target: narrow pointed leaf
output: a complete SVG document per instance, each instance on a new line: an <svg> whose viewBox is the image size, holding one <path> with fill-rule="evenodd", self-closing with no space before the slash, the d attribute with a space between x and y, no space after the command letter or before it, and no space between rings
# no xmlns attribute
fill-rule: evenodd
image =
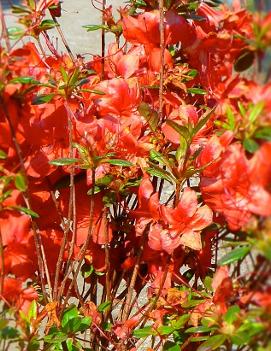
<svg viewBox="0 0 271 351"><path fill-rule="evenodd" d="M251 248L252 247L246 246L242 246L244 247L240 247L236 248L230 252L228 253L219 260L219 264L220 266L227 265L242 259L250 252Z"/></svg>
<svg viewBox="0 0 271 351"><path fill-rule="evenodd" d="M76 163L81 162L81 160L77 158L59 158L61 159L57 159L50 161L49 160L49 164L56 166L64 166L71 165Z"/></svg>

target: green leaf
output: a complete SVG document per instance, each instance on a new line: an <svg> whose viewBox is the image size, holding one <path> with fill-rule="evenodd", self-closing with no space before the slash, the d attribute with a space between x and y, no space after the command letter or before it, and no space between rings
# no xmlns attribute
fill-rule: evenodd
<svg viewBox="0 0 271 351"><path fill-rule="evenodd" d="M163 347L163 351L180 351L181 349L179 345L175 343L170 341L166 341Z"/></svg>
<svg viewBox="0 0 271 351"><path fill-rule="evenodd" d="M103 202L106 207L110 207L112 204L116 202L116 193L112 191L108 191L103 197Z"/></svg>
<svg viewBox="0 0 271 351"><path fill-rule="evenodd" d="M250 246L245 246L241 247L238 247L228 253L220 259L218 264L221 266L230 264L237 261L242 259L250 252L251 248Z"/></svg>
<svg viewBox="0 0 271 351"><path fill-rule="evenodd" d="M10 27L7 29L8 37L12 40L17 40L21 38L24 34L25 33L23 29L22 28L13 26L14 27Z"/></svg>
<svg viewBox="0 0 271 351"><path fill-rule="evenodd" d="M261 102L259 102L255 105L253 107L250 112L249 117L248 117L250 122L253 123L259 116L262 112L264 108L265 104L262 100Z"/></svg>
<svg viewBox="0 0 271 351"><path fill-rule="evenodd" d="M83 332L90 327L90 326L92 322L92 318L90 317L83 317L82 319L81 317L81 322L79 327L77 331Z"/></svg>
<svg viewBox="0 0 271 351"><path fill-rule="evenodd" d="M93 192L93 187L92 187L88 190L87 195L91 195L94 194L94 195L102 191L102 189L98 186L95 185L94 187L94 191Z"/></svg>
<svg viewBox="0 0 271 351"><path fill-rule="evenodd" d="M66 71L63 67L60 67L60 71L64 82L67 83L69 76L68 78L68 73Z"/></svg>
<svg viewBox="0 0 271 351"><path fill-rule="evenodd" d="M18 173L15 178L15 185L17 189L23 192L26 191L27 187L24 176L22 174Z"/></svg>
<svg viewBox="0 0 271 351"><path fill-rule="evenodd" d="M69 77L67 83L68 85L73 87L74 86L77 84L80 74L80 71L78 67L77 66Z"/></svg>
<svg viewBox="0 0 271 351"><path fill-rule="evenodd" d="M200 129L207 123L215 109L215 106L213 109L209 110L206 112L204 114L201 118L199 122L197 124L193 129L193 135L197 134Z"/></svg>
<svg viewBox="0 0 271 351"><path fill-rule="evenodd" d="M10 189L8 190L1 195L0 196L0 203L4 201L11 196L12 192L12 190Z"/></svg>
<svg viewBox="0 0 271 351"><path fill-rule="evenodd" d="M170 126L179 134L184 137L187 142L189 142L191 138L188 128L184 126L180 125L172 120L166 120L166 123Z"/></svg>
<svg viewBox="0 0 271 351"><path fill-rule="evenodd" d="M113 176L108 174L109 175L106 175L103 177L96 180L96 185L99 186L108 186L112 181L114 177Z"/></svg>
<svg viewBox="0 0 271 351"><path fill-rule="evenodd" d="M124 184L120 187L120 191L125 191L129 188L133 187L137 187L139 186L141 182L141 178L139 179L133 179L129 180Z"/></svg>
<svg viewBox="0 0 271 351"><path fill-rule="evenodd" d="M172 326L162 325L157 329L159 330L157 330L160 335L169 335L173 333L175 329Z"/></svg>
<svg viewBox="0 0 271 351"><path fill-rule="evenodd" d="M187 76L193 77L193 78L197 76L198 75L198 71L195 69L191 69L187 74Z"/></svg>
<svg viewBox="0 0 271 351"><path fill-rule="evenodd" d="M0 331L8 325L9 321L5 319L0 319Z"/></svg>
<svg viewBox="0 0 271 351"><path fill-rule="evenodd" d="M137 329L133 331L133 336L137 338L145 338L151 335L155 335L155 333L151 326L149 326L139 329Z"/></svg>
<svg viewBox="0 0 271 351"><path fill-rule="evenodd" d="M0 161L2 159L6 159L7 157L6 151L5 153L3 150L0 150Z"/></svg>
<svg viewBox="0 0 271 351"><path fill-rule="evenodd" d="M89 265L85 263L82 266L81 271L83 278L87 278L94 272L94 268L93 265Z"/></svg>
<svg viewBox="0 0 271 351"><path fill-rule="evenodd" d="M230 106L228 105L226 109L226 113L229 127L229 130L234 130L235 126L235 117L233 112Z"/></svg>
<svg viewBox="0 0 271 351"><path fill-rule="evenodd" d="M219 347L225 342L226 338L226 336L222 335L215 335L213 336L212 336L197 348L197 351L210 351L215 350Z"/></svg>
<svg viewBox="0 0 271 351"><path fill-rule="evenodd" d="M91 322L91 320L89 317L89 323L84 323L81 327L82 318L80 317L75 317L68 320L63 327L63 331L66 333L75 333L81 330L82 329L87 329Z"/></svg>
<svg viewBox="0 0 271 351"><path fill-rule="evenodd" d="M86 89L84 88L79 91L84 92L86 92L95 94L100 95L106 95L106 93L102 91L94 89L95 90L91 89Z"/></svg>
<svg viewBox="0 0 271 351"><path fill-rule="evenodd" d="M144 2L146 1L140 0L136 0L135 2L135 6L138 7L144 7L148 5Z"/></svg>
<svg viewBox="0 0 271 351"><path fill-rule="evenodd" d="M77 149L82 159L85 159L89 157L89 152L87 148L77 143L73 142L72 145L75 149Z"/></svg>
<svg viewBox="0 0 271 351"><path fill-rule="evenodd" d="M7 326L0 330L0 340L7 339L13 339L18 338L20 334L19 335L19 330L13 327Z"/></svg>
<svg viewBox="0 0 271 351"><path fill-rule="evenodd" d="M207 291L211 291L213 290L212 287L212 278L210 276L206 276L204 279L203 283L205 288Z"/></svg>
<svg viewBox="0 0 271 351"><path fill-rule="evenodd" d="M265 330L265 326L261 323L256 322L249 320L245 320L244 322L236 332L231 338L232 342L236 345L243 345L249 343L254 336L258 334L263 332Z"/></svg>
<svg viewBox="0 0 271 351"><path fill-rule="evenodd" d="M152 168L148 168L147 167L146 172L153 176L166 180L172 184L176 181L175 180L172 175L168 172L158 167L153 166Z"/></svg>
<svg viewBox="0 0 271 351"><path fill-rule="evenodd" d="M207 94L206 90L198 88L188 88L187 90L190 94L203 95Z"/></svg>
<svg viewBox="0 0 271 351"><path fill-rule="evenodd" d="M49 161L49 164L56 166L64 166L71 165L75 163L81 162L81 160L77 158L59 158L61 159L57 159Z"/></svg>
<svg viewBox="0 0 271 351"><path fill-rule="evenodd" d="M101 29L102 29L106 30L110 28L106 25L83 25L85 26L81 26L86 29L87 29L87 32L91 31L95 31Z"/></svg>
<svg viewBox="0 0 271 351"><path fill-rule="evenodd" d="M12 8L12 13L17 14L21 14L26 13L30 14L31 12L31 11L27 6L19 5L12 5L11 10Z"/></svg>
<svg viewBox="0 0 271 351"><path fill-rule="evenodd" d="M36 351L40 350L40 343L37 336L33 336L29 342L29 343L27 347L27 351Z"/></svg>
<svg viewBox="0 0 271 351"><path fill-rule="evenodd" d="M36 80L32 77L28 76L23 76L25 77L17 77L9 81L9 83L15 84L19 83L22 84L32 84L36 85L41 83L40 82Z"/></svg>
<svg viewBox="0 0 271 351"><path fill-rule="evenodd" d="M99 305L98 307L98 311L100 312L104 312L108 310L109 310L109 307L110 309L112 303L110 302L112 301L105 301L105 302Z"/></svg>
<svg viewBox="0 0 271 351"><path fill-rule="evenodd" d="M254 133L254 137L258 139L262 139L264 140L271 141L271 127L264 127L259 129Z"/></svg>
<svg viewBox="0 0 271 351"><path fill-rule="evenodd" d="M90 92L98 95L106 95L106 93L102 91L94 89L95 90L91 89L93 90L90 90Z"/></svg>
<svg viewBox="0 0 271 351"><path fill-rule="evenodd" d="M45 343L56 344L56 343L60 343L64 342L67 338L67 334L59 331L52 334L46 335L44 338Z"/></svg>
<svg viewBox="0 0 271 351"><path fill-rule="evenodd" d="M217 329L216 327L199 326L197 327L192 327L185 330L185 333L208 333Z"/></svg>
<svg viewBox="0 0 271 351"><path fill-rule="evenodd" d="M143 116L149 125L152 131L155 132L159 122L158 113L154 110L151 108L149 104L143 102L143 103L140 104L138 108L138 111L142 117Z"/></svg>
<svg viewBox="0 0 271 351"><path fill-rule="evenodd" d="M13 208L30 216L34 218L39 218L39 215L37 213L30 209L20 206L11 206L11 208Z"/></svg>
<svg viewBox="0 0 271 351"><path fill-rule="evenodd" d="M240 72L244 71L249 68L253 64L255 56L255 54L253 51L247 50L241 54L237 59L234 65L234 67L235 71Z"/></svg>
<svg viewBox="0 0 271 351"><path fill-rule="evenodd" d="M61 322L61 326L63 327L71 320L77 317L78 317L79 313L77 307L73 305L72 304L69 308L64 311Z"/></svg>
<svg viewBox="0 0 271 351"><path fill-rule="evenodd" d="M107 159L103 161L105 161L105 162L110 164L112 165L125 167L129 167L134 166L134 164L128 161L119 159Z"/></svg>
<svg viewBox="0 0 271 351"><path fill-rule="evenodd" d="M248 138L243 141L243 146L247 152L253 153L259 149L259 144L255 141L252 139Z"/></svg>
<svg viewBox="0 0 271 351"><path fill-rule="evenodd" d="M40 94L42 95L38 95L34 97L32 101L32 105L37 105L47 103L51 101L55 95L56 94Z"/></svg>
<svg viewBox="0 0 271 351"><path fill-rule="evenodd" d="M95 271L95 273L97 276L101 276L105 275L105 272Z"/></svg>
<svg viewBox="0 0 271 351"><path fill-rule="evenodd" d="M183 158L186 154L188 146L186 139L182 136L180 136L180 144L176 151L175 157L178 163L180 163Z"/></svg>
<svg viewBox="0 0 271 351"><path fill-rule="evenodd" d="M210 336L208 335L204 336L202 336L194 337L189 340L192 342L199 342L207 340Z"/></svg>
<svg viewBox="0 0 271 351"><path fill-rule="evenodd" d="M150 159L151 159L161 164L170 168L170 164L168 160L167 160L165 156L164 156L159 152L154 149L153 149L151 150L150 151Z"/></svg>
<svg viewBox="0 0 271 351"><path fill-rule="evenodd" d="M200 300L191 299L191 300L185 302L180 305L184 308L189 308L194 307L204 302L205 300L202 299Z"/></svg>
<svg viewBox="0 0 271 351"><path fill-rule="evenodd" d="M240 114L241 112L242 117L245 117L246 116L246 112L245 108L241 102L239 100L237 103L239 108Z"/></svg>
<svg viewBox="0 0 271 351"><path fill-rule="evenodd" d="M181 329L186 323L190 318L190 315L189 314L185 314L181 316L176 320L177 321L172 322L172 328L173 326L175 330Z"/></svg>
<svg viewBox="0 0 271 351"><path fill-rule="evenodd" d="M50 19L45 19L47 20L43 20L39 26L40 31L41 30L45 30L43 31L51 29L57 26L59 26L59 24Z"/></svg>
<svg viewBox="0 0 271 351"><path fill-rule="evenodd" d="M37 317L37 304L35 300L33 300L30 305L28 313L28 320L31 321L32 319L36 319Z"/></svg>
<svg viewBox="0 0 271 351"><path fill-rule="evenodd" d="M223 318L227 323L231 324L237 320L238 318L238 314L240 313L240 309L239 306L235 305L230 307L226 313L223 317Z"/></svg>

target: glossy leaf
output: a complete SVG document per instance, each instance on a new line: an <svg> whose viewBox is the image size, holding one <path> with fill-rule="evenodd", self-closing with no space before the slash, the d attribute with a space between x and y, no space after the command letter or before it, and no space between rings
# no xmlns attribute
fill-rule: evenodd
<svg viewBox="0 0 271 351"><path fill-rule="evenodd" d="M5 153L3 150L0 150L0 161L2 159L6 159L7 157L6 151Z"/></svg>
<svg viewBox="0 0 271 351"><path fill-rule="evenodd" d="M252 249L248 246L244 246L242 247L238 247L234 249L228 253L219 260L219 265L221 266L230 264L243 259L250 251Z"/></svg>
<svg viewBox="0 0 271 351"><path fill-rule="evenodd" d="M100 312L104 312L108 310L111 306L112 302L111 304L111 301L105 301L105 302L99 305L98 307L98 311Z"/></svg>
<svg viewBox="0 0 271 351"><path fill-rule="evenodd" d="M152 166L151 168L147 168L146 171L148 173L151 175L155 176L162 179L166 180L171 183L174 183L175 181L175 180L172 175L168 172L164 170L159 168L159 167Z"/></svg>
<svg viewBox="0 0 271 351"><path fill-rule="evenodd" d="M17 40L21 38L25 33L23 29L19 27L14 26L12 27L7 28L7 32L10 39L13 40Z"/></svg>
<svg viewBox="0 0 271 351"><path fill-rule="evenodd" d="M32 210L22 206L13 206L11 207L17 210L34 218L39 218L39 215L35 212Z"/></svg>
<svg viewBox="0 0 271 351"><path fill-rule="evenodd" d="M240 307L236 305L229 307L228 311L226 313L223 318L227 323L231 324L237 320L238 319L238 315L240 312Z"/></svg>
<svg viewBox="0 0 271 351"><path fill-rule="evenodd" d="M196 327L192 327L185 330L185 333L194 333L192 334L199 333L208 333L215 330L216 329L218 328L214 327L209 327L203 326L200 326Z"/></svg>
<svg viewBox="0 0 271 351"><path fill-rule="evenodd" d="M76 158L59 158L61 159L57 159L50 161L49 160L49 164L56 166L66 166L71 165L76 163L81 162L81 160Z"/></svg>
<svg viewBox="0 0 271 351"><path fill-rule="evenodd" d="M253 108L251 110L248 118L251 123L253 123L259 116L262 112L264 108L265 104L264 102L260 102L253 106Z"/></svg>
<svg viewBox="0 0 271 351"><path fill-rule="evenodd" d="M178 133L186 139L186 141L189 141L191 137L189 131L187 127L180 125L177 123L171 120L166 120L166 123L170 126Z"/></svg>
<svg viewBox="0 0 271 351"><path fill-rule="evenodd" d="M9 81L9 83L18 84L16 83L25 84L30 84L37 85L41 83L32 77L26 76L23 77L17 77Z"/></svg>
<svg viewBox="0 0 271 351"><path fill-rule="evenodd" d="M83 28L87 29L88 33L90 31L95 31L100 29L104 29L105 30L110 28L106 25L84 25Z"/></svg>
<svg viewBox="0 0 271 351"><path fill-rule="evenodd" d="M155 335L155 333L151 326L149 326L139 329L137 329L133 331L133 336L137 338L145 338L151 335Z"/></svg>
<svg viewBox="0 0 271 351"><path fill-rule="evenodd" d="M208 339L202 344L197 348L197 351L210 351L218 349L225 341L226 340L226 336L222 335L216 335L212 336Z"/></svg>
<svg viewBox="0 0 271 351"><path fill-rule="evenodd" d="M129 167L133 166L133 163L130 162L125 160L117 159L109 159L105 160L105 162L115 166Z"/></svg>
<svg viewBox="0 0 271 351"><path fill-rule="evenodd" d="M150 107L150 105L146 103L143 102L139 105L138 110L139 112L144 118L148 123L152 131L155 132L159 122L158 113Z"/></svg>
<svg viewBox="0 0 271 351"><path fill-rule="evenodd" d="M207 94L206 90L198 88L188 88L187 91L191 94L199 95L203 95Z"/></svg>
<svg viewBox="0 0 271 351"><path fill-rule="evenodd" d="M163 351L180 351L181 349L179 345L175 343L170 341L166 341L163 347Z"/></svg>
<svg viewBox="0 0 271 351"><path fill-rule="evenodd" d="M259 145L255 140L251 139L250 140L249 138L244 140L243 145L246 151L251 152L249 153L253 153L255 152L259 149Z"/></svg>
<svg viewBox="0 0 271 351"><path fill-rule="evenodd" d="M264 140L271 141L271 127L264 127L259 129L254 133L254 137L258 139L262 139Z"/></svg>
<svg viewBox="0 0 271 351"><path fill-rule="evenodd" d="M17 189L23 192L26 191L27 187L24 176L22 174L18 173L15 177L15 185Z"/></svg>
<svg viewBox="0 0 271 351"><path fill-rule="evenodd" d="M157 332L161 335L168 335L172 334L175 329L171 326L165 325L161 325L157 330Z"/></svg>
<svg viewBox="0 0 271 351"><path fill-rule="evenodd" d="M215 108L212 109L206 112L205 113L201 118L200 120L194 128L193 131L193 135L197 134L200 129L207 123L215 109Z"/></svg>
<svg viewBox="0 0 271 351"><path fill-rule="evenodd" d="M61 322L62 327L66 327L65 326L68 322L76 317L78 317L79 313L77 307L73 305L72 304L69 308L64 311Z"/></svg>
<svg viewBox="0 0 271 351"><path fill-rule="evenodd" d="M40 25L39 28L39 29L44 30L48 30L53 28L59 25L52 20L48 19L45 20L43 20Z"/></svg>
<svg viewBox="0 0 271 351"><path fill-rule="evenodd" d="M55 95L53 94L40 94L42 95L37 95L37 96L33 98L32 103L32 105L38 105L48 103L52 100Z"/></svg>

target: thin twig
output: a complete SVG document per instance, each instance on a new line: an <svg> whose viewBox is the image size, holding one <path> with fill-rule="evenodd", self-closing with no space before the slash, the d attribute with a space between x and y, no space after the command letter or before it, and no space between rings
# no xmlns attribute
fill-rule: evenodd
<svg viewBox="0 0 271 351"><path fill-rule="evenodd" d="M61 28L59 23L55 17L53 16L51 16L56 26L56 28L66 49L72 61L75 62L75 58L69 46L67 41Z"/></svg>
<svg viewBox="0 0 271 351"><path fill-rule="evenodd" d="M70 191L69 198L68 213L68 217L67 222L65 226L63 238L62 240L60 249L56 266L56 270L54 283L54 287L53 296L55 300L57 296L58 283L60 272L63 262L63 258L66 245L67 244L68 234L70 230L70 226L71 220L73 213L73 202L74 180L74 167L72 166L70 174ZM69 149L70 147L69 157L71 158L73 157L72 136L72 123L70 118L68 115L68 120L69 142ZM66 109L68 114L69 114L68 110ZM68 260L69 262L69 257Z"/></svg>
<svg viewBox="0 0 271 351"><path fill-rule="evenodd" d="M135 285L139 270L140 266L140 262L142 255L147 235L149 231L150 225L150 223L148 223L142 235L139 250L137 255L137 259L135 265L132 275L130 283L128 289L128 291L123 310L122 319L123 322L127 320L129 316L130 309L132 298L132 296Z"/></svg>
<svg viewBox="0 0 271 351"><path fill-rule="evenodd" d="M94 228L94 198L95 187L93 185L90 200L90 220L87 237L85 242L82 247L79 253L77 261L77 267L75 273L71 282L68 288L66 296L63 305L63 309L64 309L67 303L71 293L71 291L77 278L80 271L83 260L88 247L91 239ZM93 169L92 172L92 184L95 184L95 169ZM70 269L67 273L67 277L71 272ZM62 293L64 291L61 291L61 295ZM73 268L73 265L70 266Z"/></svg>

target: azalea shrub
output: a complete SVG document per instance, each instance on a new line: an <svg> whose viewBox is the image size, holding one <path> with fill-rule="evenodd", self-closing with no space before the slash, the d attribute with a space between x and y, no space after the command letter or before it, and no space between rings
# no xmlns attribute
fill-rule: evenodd
<svg viewBox="0 0 271 351"><path fill-rule="evenodd" d="M96 2L101 14L101 23L87 24L83 30L101 32L102 53L89 59L73 53L58 22L63 5L57 0L27 0L12 7L12 11L18 18L18 27L7 27L3 12L0 54L0 295L0 350L60 350L67 351L126 350L203 351L220 350L271 351L271 86L270 80L271 13L249 11L237 0L229 4L216 0L129 0L115 12L105 1ZM61 53L49 38L51 28L58 31L67 50ZM108 32L116 39L107 46L103 43Z"/></svg>

